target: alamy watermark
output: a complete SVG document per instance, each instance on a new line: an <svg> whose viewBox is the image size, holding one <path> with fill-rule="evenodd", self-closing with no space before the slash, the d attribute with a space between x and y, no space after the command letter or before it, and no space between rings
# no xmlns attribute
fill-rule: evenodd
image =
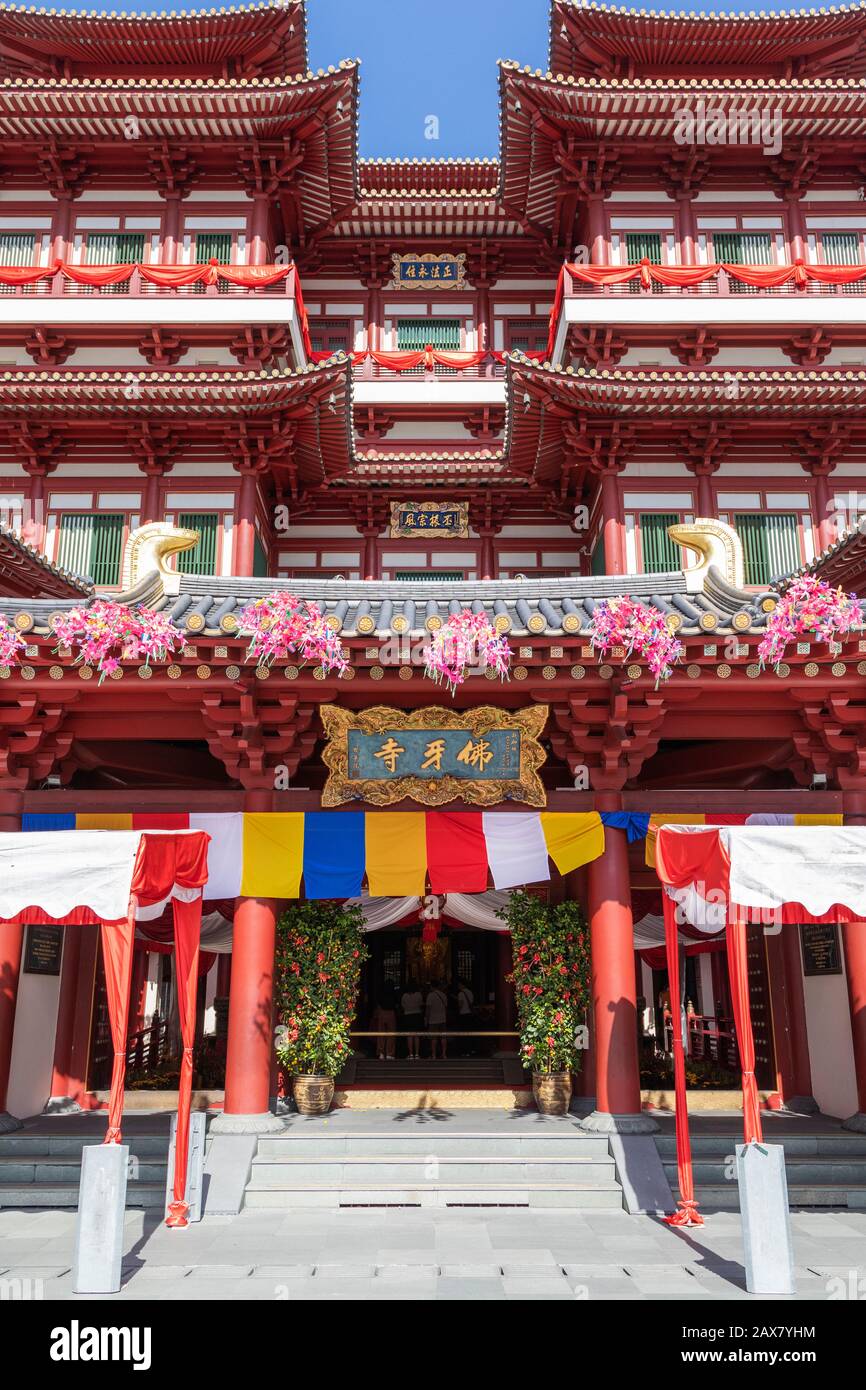
<svg viewBox="0 0 866 1390"><path fill-rule="evenodd" d="M693 107L680 108L675 113L674 142L681 146L716 146L729 145L760 146L766 156L778 156L782 151L782 111L780 107L759 107L740 109L709 105L701 97Z"/></svg>

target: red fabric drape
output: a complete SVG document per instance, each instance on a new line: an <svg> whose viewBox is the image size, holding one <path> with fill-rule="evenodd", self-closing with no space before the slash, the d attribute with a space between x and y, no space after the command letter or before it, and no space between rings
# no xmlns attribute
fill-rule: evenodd
<svg viewBox="0 0 866 1390"><path fill-rule="evenodd" d="M297 274L295 280L294 293L295 303L299 321L304 349L308 361L312 361L314 357L310 335L308 314L305 305L300 278Z"/></svg>
<svg viewBox="0 0 866 1390"><path fill-rule="evenodd" d="M82 285L105 286L128 281L136 268L136 263L78 265L62 262L59 267L65 279Z"/></svg>
<svg viewBox="0 0 866 1390"><path fill-rule="evenodd" d="M179 1084L173 1189L173 1197L166 1222L169 1227L185 1227L188 1223L188 1206L186 1199L190 1115L196 1016L196 1006L201 916L201 896L189 903L175 898L173 903L174 913L176 963L179 1016L183 1047Z"/></svg>
<svg viewBox="0 0 866 1390"><path fill-rule="evenodd" d="M830 284L849 284L866 278L866 265L810 265L801 260L777 266L713 263L702 266L655 266L645 259L630 266L587 266L568 263L565 269L572 278L581 282L599 285L612 285L637 280L647 289L653 282L669 286L691 287L713 277L723 270L730 278L758 288L775 288L792 282L801 286L811 281ZM557 317L561 302L558 285L554 307Z"/></svg>
<svg viewBox="0 0 866 1390"><path fill-rule="evenodd" d="M675 1084L675 1118L678 1183L680 1194L677 1211L664 1219L669 1224L679 1226L703 1225L703 1219L699 1212L694 1194L694 1184L688 1120L680 985L678 928L676 918L676 904L665 892L664 899L665 941L671 1011L672 1038Z"/></svg>
<svg viewBox="0 0 866 1390"><path fill-rule="evenodd" d="M291 271L292 266L262 265L218 265L217 270L218 278L229 283L251 288L265 287L285 280Z"/></svg>
<svg viewBox="0 0 866 1390"><path fill-rule="evenodd" d="M431 892L435 894L447 891L478 893L487 890L488 864L481 812L455 813L446 811L426 816L426 844Z"/></svg>
<svg viewBox="0 0 866 1390"><path fill-rule="evenodd" d="M113 1061L109 1100L108 1126L104 1143L120 1143L126 1063L126 1057L134 944L136 897L132 894L128 919L122 924L101 924L101 938L109 1018L113 1049Z"/></svg>
<svg viewBox="0 0 866 1390"><path fill-rule="evenodd" d="M763 1141L760 1105L755 1074L755 1050L749 996L746 927L742 921L728 922L726 935L727 955L733 1014L742 1071L743 1110L744 1118L744 1140L746 1144Z"/></svg>
<svg viewBox="0 0 866 1390"><path fill-rule="evenodd" d="M55 272L55 267L9 266L2 266L0 270L0 284L13 285L24 285L34 283L47 278L51 278Z"/></svg>

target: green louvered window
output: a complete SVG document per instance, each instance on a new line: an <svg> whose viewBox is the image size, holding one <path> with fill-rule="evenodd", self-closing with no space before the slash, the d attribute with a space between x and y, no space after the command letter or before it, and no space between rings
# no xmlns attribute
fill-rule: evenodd
<svg viewBox="0 0 866 1390"><path fill-rule="evenodd" d="M230 264L232 256L232 233L200 232L195 235L195 258L197 264L206 264L214 257L219 264ZM220 293L227 293L231 287L224 281L218 281L217 288ZM203 284L198 284L193 287L197 293L204 293L206 288Z"/></svg>
<svg viewBox="0 0 866 1390"><path fill-rule="evenodd" d="M410 571L402 570L396 572L394 576L395 580L409 582L445 581L456 582L462 581L464 577L464 570L430 570Z"/></svg>
<svg viewBox="0 0 866 1390"><path fill-rule="evenodd" d="M662 245L660 233L626 233L626 248L628 264L633 265L646 258L651 265L662 265ZM629 283L629 290L633 293L640 293L640 283L637 279ZM659 292L664 288L653 282L653 292Z"/></svg>
<svg viewBox="0 0 866 1390"><path fill-rule="evenodd" d="M726 263L748 265L773 265L773 241L769 234L715 232L713 238L715 261ZM731 279L730 284L730 292L740 294L759 294L759 288Z"/></svg>
<svg viewBox="0 0 866 1390"><path fill-rule="evenodd" d="M0 266L32 266L35 259L35 236L28 232L9 232L0 234ZM17 288L13 286L5 285L0 288L0 293L14 294ZM25 293L36 292L37 286L27 286L22 288Z"/></svg>
<svg viewBox="0 0 866 1390"><path fill-rule="evenodd" d="M179 572L195 575L212 575L216 573L218 513L181 513L178 518L178 527L195 530L199 533L199 542L194 549L179 554L177 558L177 568Z"/></svg>
<svg viewBox="0 0 866 1390"><path fill-rule="evenodd" d="M826 264L839 265L861 265L860 244L860 235L856 232L844 232L830 233L822 233L823 260ZM866 293L866 283L859 281L845 286L819 287L823 293L830 287L833 293L860 294Z"/></svg>
<svg viewBox="0 0 866 1390"><path fill-rule="evenodd" d="M734 514L734 526L743 544L746 584L766 587L774 577L792 573L802 562L799 538L797 514L768 512L763 514Z"/></svg>
<svg viewBox="0 0 866 1390"><path fill-rule="evenodd" d="M58 565L74 573L90 577L98 588L112 586L119 584L125 518L124 514L62 513L60 519Z"/></svg>
<svg viewBox="0 0 866 1390"><path fill-rule="evenodd" d="M397 320L397 351L419 351L424 349L428 344L441 351L460 351L460 335L461 321L457 319L425 318L408 318Z"/></svg>
<svg viewBox="0 0 866 1390"><path fill-rule="evenodd" d="M88 232L84 251L84 262L88 265L115 265L142 261L144 256L145 238L143 234L114 232L104 233ZM114 294L127 294L129 289L129 281L100 287L79 287L79 292Z"/></svg>
<svg viewBox="0 0 866 1390"><path fill-rule="evenodd" d="M269 573L269 565L267 553L257 532L256 531L254 538L253 577L268 577Z"/></svg>
<svg viewBox="0 0 866 1390"><path fill-rule="evenodd" d="M681 569L680 550L671 539L666 531L668 527L678 523L680 518L677 513L641 513L638 518L639 522L643 568L643 573L667 573Z"/></svg>

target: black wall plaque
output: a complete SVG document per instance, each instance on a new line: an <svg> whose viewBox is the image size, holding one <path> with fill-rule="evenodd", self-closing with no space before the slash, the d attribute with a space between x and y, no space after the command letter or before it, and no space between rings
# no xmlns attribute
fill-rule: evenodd
<svg viewBox="0 0 866 1390"><path fill-rule="evenodd" d="M839 933L837 924L801 924L800 929L804 973L806 977L842 973Z"/></svg>
<svg viewBox="0 0 866 1390"><path fill-rule="evenodd" d="M31 925L27 927L23 969L25 973L52 975L60 975L63 938L63 927L51 925Z"/></svg>

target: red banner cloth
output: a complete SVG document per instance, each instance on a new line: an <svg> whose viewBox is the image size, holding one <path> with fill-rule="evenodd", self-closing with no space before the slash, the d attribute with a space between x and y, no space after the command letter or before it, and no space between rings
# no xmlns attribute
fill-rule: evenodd
<svg viewBox="0 0 866 1390"><path fill-rule="evenodd" d="M137 267L136 263L77 265L62 262L59 267L65 279L75 283L94 286L106 286L128 281Z"/></svg>
<svg viewBox="0 0 866 1390"><path fill-rule="evenodd" d="M208 878L207 851L210 838L204 831L177 835L170 833L143 835L132 883L132 901L147 905L162 901L176 889L193 891L197 895L190 901L173 896L178 1003L183 1049L179 1086L173 1188L167 1225L181 1228L188 1224L188 1206L185 1200L189 1140L196 996L202 903L201 891ZM125 1073L125 1035L124 1031L122 1060ZM128 1013L128 988L124 1013ZM122 1075L119 1099L122 1107Z"/></svg>
<svg viewBox="0 0 866 1390"><path fill-rule="evenodd" d="M480 893L487 889L488 864L481 812L445 812L426 813L426 839L428 870L431 892L435 894L449 892Z"/></svg>
<svg viewBox="0 0 866 1390"><path fill-rule="evenodd" d="M55 274L57 267L3 266L0 270L0 284L13 285L23 285L35 283L43 279L50 278Z"/></svg>
<svg viewBox="0 0 866 1390"><path fill-rule="evenodd" d="M101 924L101 940L110 1029L113 1048L113 1060L109 1099L108 1126L104 1143L120 1143L124 1090L133 955L134 947L136 898L132 895L128 917L123 924ZM143 850L139 847L139 859Z"/></svg>
<svg viewBox="0 0 866 1390"><path fill-rule="evenodd" d="M746 927L742 922L729 922L726 935L728 967L734 1022L742 1072L744 1143L763 1142L760 1104L755 1073L755 1052L749 994Z"/></svg>
<svg viewBox="0 0 866 1390"><path fill-rule="evenodd" d="M801 286L810 281L831 284L849 284L866 278L866 265L810 265L801 260L781 265L748 265L729 263L712 263L701 266L656 266L645 258L630 266L587 266L568 263L565 269L576 281L598 285L613 285L639 280L645 289L656 283L669 286L690 287L712 278L722 270L732 279L758 288L775 288L792 282ZM558 283L554 309L557 319L561 305L560 287Z"/></svg>
<svg viewBox="0 0 866 1390"><path fill-rule="evenodd" d="M669 1224L678 1226L704 1225L695 1199L693 1172L688 1121L679 965L678 925L676 919L676 905L668 895L664 894L665 944L670 1002L675 1085L675 1117L678 1184L680 1194L677 1211L663 1219Z"/></svg>
<svg viewBox="0 0 866 1390"><path fill-rule="evenodd" d="M229 283L250 288L266 287L284 281L291 272L292 266L260 265L218 265L217 270L218 279Z"/></svg>

